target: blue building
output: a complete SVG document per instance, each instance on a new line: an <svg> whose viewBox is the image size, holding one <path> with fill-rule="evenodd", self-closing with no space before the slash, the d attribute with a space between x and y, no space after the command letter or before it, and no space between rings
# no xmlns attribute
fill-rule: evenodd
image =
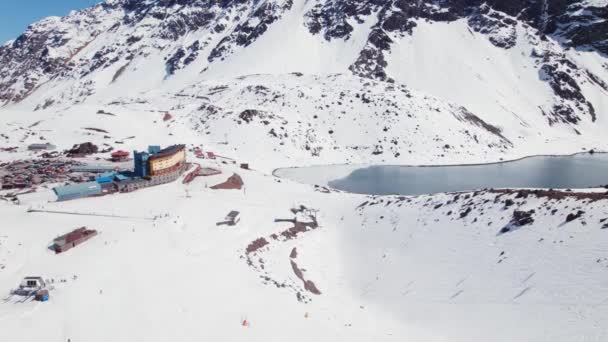
<svg viewBox="0 0 608 342"><path fill-rule="evenodd" d="M150 154L146 152L140 152L134 151L134 172L135 176L140 177L142 178L147 176L148 174L148 159L150 158Z"/></svg>
<svg viewBox="0 0 608 342"><path fill-rule="evenodd" d="M99 195L103 194L101 185L97 182L86 182L88 183L83 183L71 185L56 187L53 189L59 201L64 201L81 198Z"/></svg>
<svg viewBox="0 0 608 342"><path fill-rule="evenodd" d="M103 174L96 178L96 182L100 183L101 184L113 182L117 174L116 172L111 172L109 173Z"/></svg>
<svg viewBox="0 0 608 342"><path fill-rule="evenodd" d="M159 155L173 147L168 148L164 150L159 146L155 145L150 145L147 152L142 152L134 151L134 175L141 178L146 177L150 175L149 168L149 159Z"/></svg>
<svg viewBox="0 0 608 342"><path fill-rule="evenodd" d="M150 145L148 148L148 153L151 154L156 154L160 152L161 151L161 147L156 145Z"/></svg>
<svg viewBox="0 0 608 342"><path fill-rule="evenodd" d="M115 181L119 182L129 180L133 174L132 172L124 171L120 172L112 172L100 175L100 176L95 179L96 182L103 185L106 184L111 183Z"/></svg>
<svg viewBox="0 0 608 342"><path fill-rule="evenodd" d="M132 177L127 176L124 172L123 174L118 174L115 176L115 180L120 182L129 180Z"/></svg>

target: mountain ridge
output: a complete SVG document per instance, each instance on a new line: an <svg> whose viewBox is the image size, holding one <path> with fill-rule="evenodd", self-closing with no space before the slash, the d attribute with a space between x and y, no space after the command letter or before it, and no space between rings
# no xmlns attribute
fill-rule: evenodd
<svg viewBox="0 0 608 342"><path fill-rule="evenodd" d="M197 40L187 46L175 47L172 55L166 55L168 75L181 66L186 66L198 57L207 59L210 63L227 57L236 46L247 47L261 36L294 5L293 0L249 1L207 1L199 0L177 1L145 1L111 0L84 10L73 12L69 16L48 18L30 26L27 31L11 43L0 47L0 60L5 67L1 69L0 98L5 103L18 102L31 93L43 80L63 76L73 71L71 76L80 77L117 62L136 58L130 47L147 35L154 40L150 44L162 50L168 41L176 41L189 33L204 29L201 35L225 34L219 39L203 42ZM389 50L392 40L388 33L413 34L418 19L449 22L464 18L468 20L472 29L488 35L492 43L499 47L510 48L514 43L513 26L519 21L538 30L541 35L550 34L566 47L591 48L606 54L606 4L601 8L598 2L578 1L569 5L559 0L534 1L526 0L508 2L471 0L429 1L400 1L376 0L363 3L348 1L320 1L305 3L304 23L311 35L320 34L328 41L335 39L349 40L355 23L363 23L363 18L377 16L377 22L370 31L368 41L359 58L349 68L354 74L384 80L388 78L383 69L383 51ZM104 31L117 32L122 26L135 31L122 41L106 43L82 61L90 64L90 69L83 68L74 58ZM198 56L207 44L214 44L206 56ZM508 30L507 37L501 37L495 32ZM141 36L141 26L151 27ZM20 88L15 86L20 76L23 81Z"/></svg>
<svg viewBox="0 0 608 342"><path fill-rule="evenodd" d="M195 113L184 110L188 106L178 94L191 87L216 83L234 88L227 93L240 92L239 83L251 75L267 75L289 89L288 98L298 95L297 84L303 85L298 75L317 76L320 82L328 80L337 91L331 93L336 97L354 83L364 92L367 79L384 85L377 88L404 87L425 95L417 97L416 103L422 108L436 101L444 102L450 117L458 116L461 108L480 121L469 121L472 131L486 125L502 135L510 147L497 149L495 159L509 158L508 150L518 151L513 157L529 153L546 153L545 148L556 139L579 141L574 148L604 148L599 142L608 125L603 113L608 106L608 67L603 50L602 30L607 2L598 0L573 2L551 1L482 2L478 1L327 1L283 0L249 1L166 0L148 1L111 0L64 17L47 18L33 25L17 40L0 48L0 97L3 107L0 111L40 111L42 119L61 118L64 112L104 108L128 98L149 104L136 110L153 111L155 106L172 111L185 131L193 129L187 117L207 115L197 99ZM339 99L324 98L324 107L313 107L302 123L315 128L310 138L317 141L333 140L327 133L337 121L319 127L313 116L323 116ZM266 108L260 104L244 106L236 100L218 107L227 108L224 116L233 111L254 110L278 117L287 115L281 106ZM376 132L364 150L388 149L383 132ZM300 154L310 158L305 142L292 140ZM260 138L278 150L283 149L271 134ZM339 156L338 160L366 160L360 155ZM354 106L350 110L356 118L368 110ZM425 127L427 135L444 129L436 125ZM394 151L398 161L407 162L405 151ZM485 155L472 141L462 146ZM292 102L301 112L309 107L304 101ZM382 111L378 108L370 114L382 123ZM220 136L235 128L219 125ZM592 38L575 33L582 30ZM344 151L348 144L334 147ZM441 151L443 146L438 143L434 148ZM392 100L388 91L385 100Z"/></svg>

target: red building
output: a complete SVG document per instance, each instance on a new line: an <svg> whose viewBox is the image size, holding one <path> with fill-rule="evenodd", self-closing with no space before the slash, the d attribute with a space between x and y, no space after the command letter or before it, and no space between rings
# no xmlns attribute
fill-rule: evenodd
<svg viewBox="0 0 608 342"><path fill-rule="evenodd" d="M119 151L113 152L111 155L111 160L114 162L121 162L126 161L128 160L130 155L129 152L128 152L120 150Z"/></svg>
<svg viewBox="0 0 608 342"><path fill-rule="evenodd" d="M62 236L59 237L54 240L54 244L53 246L56 253L62 253L84 242L97 235L97 230L90 230L85 227L82 227Z"/></svg>

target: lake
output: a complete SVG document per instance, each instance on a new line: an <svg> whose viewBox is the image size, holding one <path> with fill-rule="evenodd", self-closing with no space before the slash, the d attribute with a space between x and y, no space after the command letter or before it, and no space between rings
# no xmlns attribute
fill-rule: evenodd
<svg viewBox="0 0 608 342"><path fill-rule="evenodd" d="M380 195L396 194L401 195L412 195L475 190L486 188L552 188L556 189L597 187L608 184L608 154L593 154L586 153L570 156L544 156L532 157L510 162L476 165L440 166L373 166L365 167L349 165L306 167L302 168L280 169L274 172L276 176L310 184L328 185L333 188L354 193Z"/></svg>

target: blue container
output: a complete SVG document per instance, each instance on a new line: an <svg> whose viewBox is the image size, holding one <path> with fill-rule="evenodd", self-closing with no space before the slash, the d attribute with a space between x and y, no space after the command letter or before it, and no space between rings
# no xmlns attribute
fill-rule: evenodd
<svg viewBox="0 0 608 342"><path fill-rule="evenodd" d="M148 148L148 152L151 154L156 154L160 152L161 151L161 147L156 145L150 145Z"/></svg>
<svg viewBox="0 0 608 342"><path fill-rule="evenodd" d="M77 184L72 185L57 187L53 189L58 198L58 201L63 201L86 197L98 195L102 195L102 190L101 185L97 182L89 182L85 183Z"/></svg>
<svg viewBox="0 0 608 342"><path fill-rule="evenodd" d="M47 295L43 295L40 300L41 302L45 302L49 300L49 296Z"/></svg>

